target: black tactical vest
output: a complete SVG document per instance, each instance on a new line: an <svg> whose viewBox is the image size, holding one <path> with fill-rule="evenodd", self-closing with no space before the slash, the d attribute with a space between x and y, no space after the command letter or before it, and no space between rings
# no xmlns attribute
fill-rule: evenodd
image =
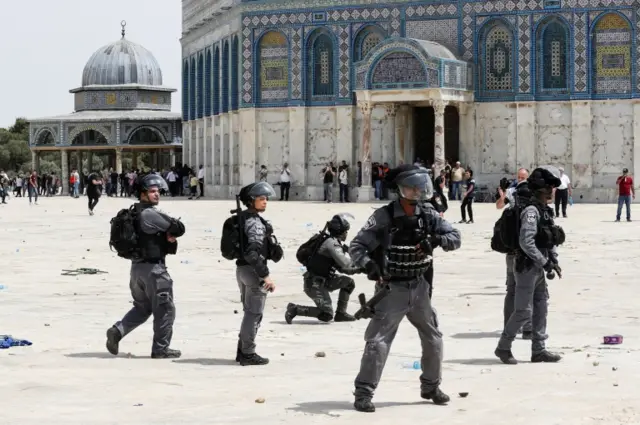
<svg viewBox="0 0 640 425"><path fill-rule="evenodd" d="M390 241L386 251L386 272L391 280L405 280L417 277L423 275L430 267L432 263L432 259L430 255L422 251L417 247L421 241L427 237L428 233L425 220L425 216L422 212L420 215L410 217L405 215L392 218Z"/></svg>
<svg viewBox="0 0 640 425"><path fill-rule="evenodd" d="M273 227L256 212L252 212L247 210L243 210L240 214L244 214L243 220L244 224L250 217L256 217L262 222L265 227L265 234L261 248L259 253L265 261L270 259L271 255L270 244L270 236L273 232ZM243 239L243 246L246 251L248 244L248 238L245 229L243 229L241 236ZM242 258L236 261L236 265L247 265L248 263Z"/></svg>
<svg viewBox="0 0 640 425"><path fill-rule="evenodd" d="M329 278L335 271L336 264L333 258L321 253L319 248L314 255L310 258L307 264L307 270L311 273L318 276L322 277ZM322 244L326 243L325 240Z"/></svg>
<svg viewBox="0 0 640 425"><path fill-rule="evenodd" d="M140 225L138 221L138 241L140 249L142 261L163 261L168 253L169 249L169 243L167 240L167 234L164 232L159 232L155 234L148 234L139 230ZM154 207L150 204L140 203L140 211Z"/></svg>
<svg viewBox="0 0 640 425"><path fill-rule="evenodd" d="M565 234L563 230L560 226L555 225L551 208L535 203L536 208L538 208L540 216L540 220L538 224L538 231L535 238L535 244L537 248L548 250L563 244L565 240Z"/></svg>

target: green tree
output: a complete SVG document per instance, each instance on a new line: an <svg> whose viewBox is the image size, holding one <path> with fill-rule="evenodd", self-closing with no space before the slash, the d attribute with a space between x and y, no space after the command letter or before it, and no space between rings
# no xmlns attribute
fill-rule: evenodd
<svg viewBox="0 0 640 425"><path fill-rule="evenodd" d="M28 143L29 141L29 124L25 118L17 118L14 124L8 128L0 128L0 168L9 172L26 171L32 167L31 161L31 154Z"/></svg>

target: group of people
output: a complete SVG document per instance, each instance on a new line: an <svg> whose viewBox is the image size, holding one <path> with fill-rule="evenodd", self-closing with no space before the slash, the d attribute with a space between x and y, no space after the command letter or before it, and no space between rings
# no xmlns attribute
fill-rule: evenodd
<svg viewBox="0 0 640 425"><path fill-rule="evenodd" d="M434 251L439 248L448 253L461 247L461 233L442 218L431 202L433 191L431 177L425 168L410 164L404 164L386 172L385 181L389 188L397 192L398 199L375 210L349 245L345 245L350 227L348 213L331 217L322 233L302 244L296 257L308 267L303 277L304 291L314 302L315 306L286 305L285 320L290 324L296 316L314 317L325 322L353 321L358 317L371 319L364 336L365 346L359 373L355 379L355 410L374 413L373 395L379 384L388 355L399 326L405 315L418 330L422 349L420 384L420 396L437 404L447 404L451 398L440 389L442 378L442 336L432 301ZM552 167L539 167L529 175L524 169L519 174L520 185L508 194L510 211L521 219L515 228L495 226L503 230L502 238L519 241L507 255L507 293L503 334L494 354L506 364L516 364L510 347L519 329L531 320L530 332L533 362L556 362L561 357L545 350L547 303L546 276L553 272L562 277L555 246L564 241L552 236L558 233L549 208L553 191L560 183L559 173ZM177 239L185 233L184 223L157 210L161 190L167 190L166 181L160 176L150 174L139 179L138 194L140 202L121 212L112 220L111 245L116 247L120 256L131 260L130 286L134 307L108 330L106 348L116 356L122 338L154 315L154 335L151 351L151 358L178 358L182 352L170 347L175 317L172 280L166 267L166 256L177 252ZM237 345L236 360L242 366L269 364L269 360L256 353L256 339L268 294L276 290L276 284L268 262L279 262L283 254L271 224L261 216L276 193L269 183L261 181L243 187L237 197L238 208L223 226L221 248L224 258L235 261L237 281L244 312ZM375 296L354 315L347 313L348 302L356 283L349 275L363 272L375 285ZM337 308L334 313L330 293L339 289Z"/></svg>

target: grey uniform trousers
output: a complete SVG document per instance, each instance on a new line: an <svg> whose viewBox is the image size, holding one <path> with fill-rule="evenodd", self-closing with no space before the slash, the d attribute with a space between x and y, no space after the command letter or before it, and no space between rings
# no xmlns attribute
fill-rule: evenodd
<svg viewBox="0 0 640 425"><path fill-rule="evenodd" d="M120 332L123 337L148 320L149 316L154 315L153 329L154 333L153 339L152 353L161 353L169 347L172 338L173 328L176 312L173 293L173 282L164 264L138 263L132 263L130 274L130 288L133 299L133 307L115 326Z"/></svg>
<svg viewBox="0 0 640 425"><path fill-rule="evenodd" d="M236 272L236 276L243 306L244 313L239 335L240 344L240 348L243 354L248 355L254 354L256 348L255 339L262 320L267 294L260 288L260 279L251 265L238 266Z"/></svg>
<svg viewBox="0 0 640 425"><path fill-rule="evenodd" d="M546 333L548 304L549 295L545 275L544 268L537 266L530 266L521 272L515 271L515 279L516 283L514 311L508 320L498 344L498 349L510 350L514 339L518 331L530 317L532 321L532 353L535 354L545 350L545 341L548 337Z"/></svg>
<svg viewBox="0 0 640 425"><path fill-rule="evenodd" d="M429 295L429 286L423 276L415 280L407 282L394 282L390 284L391 292L376 306L374 316L371 320L365 332L365 347L361 363L360 371L355 380L355 398L371 398L379 383L391 346L401 322L406 316L412 325L417 329L422 348L421 366L422 372L420 378L421 390L427 392L431 391L438 387L441 381L443 350L442 335L439 330L436 312L432 307Z"/></svg>
<svg viewBox="0 0 640 425"><path fill-rule="evenodd" d="M504 321L503 325L505 328L509 319L514 312L516 285L514 273L514 269L515 255L511 254L506 254L506 293L504 301L503 313ZM530 317L524 324L522 328L523 332L530 332L532 328Z"/></svg>
<svg viewBox="0 0 640 425"><path fill-rule="evenodd" d="M300 316L315 317L324 321L330 321L334 316L334 312L330 293L339 289L337 307L337 311L345 314L348 303L351 294L355 288L355 282L350 276L338 275L328 278L316 276L308 272L304 276L304 293L315 302L316 307L304 306L296 305L296 314Z"/></svg>

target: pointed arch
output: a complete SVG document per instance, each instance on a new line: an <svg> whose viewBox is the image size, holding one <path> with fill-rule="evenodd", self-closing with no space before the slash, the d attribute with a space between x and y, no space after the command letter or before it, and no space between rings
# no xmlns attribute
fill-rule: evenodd
<svg viewBox="0 0 640 425"><path fill-rule="evenodd" d="M237 110L239 105L239 87L240 83L239 78L239 40L237 36L234 35L232 43L231 64L231 110Z"/></svg>
<svg viewBox="0 0 640 425"><path fill-rule="evenodd" d="M508 22L498 18L495 18L484 24L479 33L479 43L480 53L478 57L478 74L480 82L479 87L483 92L514 93L516 84L515 77L515 62L516 58L515 52L514 31L512 27Z"/></svg>
<svg viewBox="0 0 640 425"><path fill-rule="evenodd" d="M364 59L367 54L377 45L384 40L385 36L384 31L379 27L375 25L368 25L363 27L357 32L352 46L353 58L353 63Z"/></svg>
<svg viewBox="0 0 640 425"><path fill-rule="evenodd" d="M197 106L196 117L199 119L203 117L204 107L204 57L203 53L198 53L197 72L197 80L196 84L197 96L196 94Z"/></svg>
<svg viewBox="0 0 640 425"><path fill-rule="evenodd" d="M547 90L551 90L555 92L568 93L569 86L570 64L570 29L566 22L563 18L556 16L551 16L539 23L536 32L536 44L541 47L537 51L536 77L538 89L543 91Z"/></svg>
<svg viewBox="0 0 640 425"><path fill-rule="evenodd" d="M330 100L336 96L336 61L335 48L336 44L333 35L324 28L319 28L312 32L307 41L306 46L307 68L307 100L316 101L325 101Z"/></svg>
<svg viewBox="0 0 640 425"><path fill-rule="evenodd" d="M212 116L212 107L211 74L212 58L211 49L207 49L206 57L205 61L204 78L204 112L205 116Z"/></svg>
<svg viewBox="0 0 640 425"><path fill-rule="evenodd" d="M191 120L196 119L196 61L195 57L191 58L191 62L189 78L189 115Z"/></svg>
<svg viewBox="0 0 640 425"><path fill-rule="evenodd" d="M213 83L213 114L217 116L220 112L220 56L220 50L218 46L216 46L214 55L213 64L213 73L212 77Z"/></svg>
<svg viewBox="0 0 640 425"><path fill-rule="evenodd" d="M285 34L276 30L270 30L261 35L257 42L257 55L258 59L257 64L259 71L257 76L256 95L258 99L258 103L276 103L288 100L289 96L289 42Z"/></svg>
<svg viewBox="0 0 640 425"><path fill-rule="evenodd" d="M230 54L229 49L229 42L225 39L223 46L222 71L222 113L228 112L229 108L229 58Z"/></svg>
<svg viewBox="0 0 640 425"><path fill-rule="evenodd" d="M182 77L182 117L183 121L189 121L189 63L188 59L184 61Z"/></svg>
<svg viewBox="0 0 640 425"><path fill-rule="evenodd" d="M591 30L592 50L592 92L596 95L604 95L619 94L631 95L632 69L632 48L633 32L631 24L625 16L615 12L605 12L595 19Z"/></svg>

